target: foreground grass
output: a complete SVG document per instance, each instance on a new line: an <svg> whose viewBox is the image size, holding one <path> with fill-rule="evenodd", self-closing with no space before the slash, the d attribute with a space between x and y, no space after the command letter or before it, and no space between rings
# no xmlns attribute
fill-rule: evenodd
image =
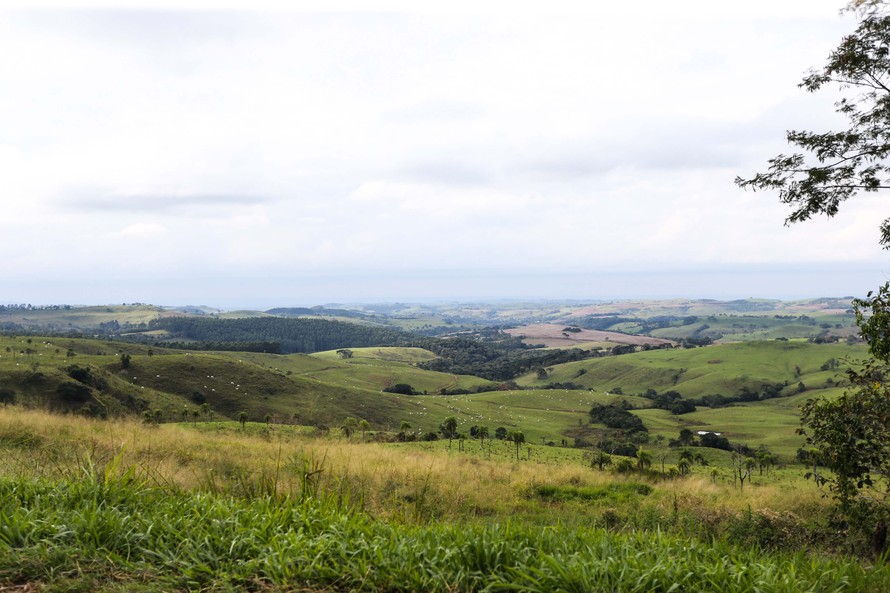
<svg viewBox="0 0 890 593"><path fill-rule="evenodd" d="M774 471L770 481L757 477L755 486L740 492L724 474L714 483L709 466L682 480L659 482L653 492L644 498L618 502L542 504L536 494L538 487L599 488L640 479L638 475L619 476L590 469L580 450L531 444L522 447L520 461L516 461L514 445L503 441L467 442L461 452L457 440L450 449L447 441L385 444L361 443L359 434L350 442L340 437L314 437L301 427L248 423L244 431L238 423L202 422L154 426L124 419L103 421L11 407L0 410L0 476L54 481L79 479L84 467L104 467L113 461L122 467L133 468L138 478L161 487L249 497L261 494L302 496L308 471L318 491L360 499L364 509L380 517L404 521L488 519L508 516L517 522L548 524L557 521L640 527L664 527L677 512L690 514L689 526L699 535L711 536L702 529L720 531L725 520L751 510L795 514L815 522L825 515L826 502L812 484ZM712 511L710 522L702 519L702 509Z"/></svg>
<svg viewBox="0 0 890 593"><path fill-rule="evenodd" d="M731 593L761 591L797 593L805 592L886 591L890 586L890 571L883 565L869 569L843 560L814 559L803 554L768 554L717 543L709 545L660 533L613 534L598 530L514 527L507 525L473 526L434 525L414 526L377 521L351 508L349 501L333 497L278 498L266 497L247 499L149 488L138 482L130 472L53 483L3 479L0 484L0 583L36 583L59 590L186 590L223 591L243 589L369 591L521 591L534 592L573 591L648 592L689 591Z"/></svg>
<svg viewBox="0 0 890 593"><path fill-rule="evenodd" d="M785 480L738 489L704 475L669 481L591 470L574 450L535 445L530 460L510 459L512 449L499 441L492 450L469 442L461 452L457 443L363 443L330 436L315 436L302 427L206 422L149 426L126 420L101 421L9 407L0 409L0 587L34 584L47 591L298 590L414 591L778 591L890 591L890 569L836 556L847 544L826 522L826 503L811 484Z"/></svg>

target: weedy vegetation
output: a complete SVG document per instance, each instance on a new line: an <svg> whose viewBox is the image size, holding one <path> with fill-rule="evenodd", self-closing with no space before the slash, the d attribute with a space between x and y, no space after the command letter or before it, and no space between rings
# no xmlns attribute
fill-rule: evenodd
<svg viewBox="0 0 890 593"><path fill-rule="evenodd" d="M505 454L488 459L486 448L475 443L449 449L446 440L429 443L375 443L333 434L319 435L312 428L235 422L211 422L153 425L126 419L99 420L6 406L0 412L0 585L50 591L232 591L236 590L449 591L886 591L890 586L890 572L881 560L864 561L842 556L844 540L832 537L826 504L812 486L785 474L741 491L727 480L712 481L703 468L684 478L662 479L658 472L622 474L592 469L587 459L543 455L555 448L527 443L532 459L514 460L512 443L494 442Z"/></svg>

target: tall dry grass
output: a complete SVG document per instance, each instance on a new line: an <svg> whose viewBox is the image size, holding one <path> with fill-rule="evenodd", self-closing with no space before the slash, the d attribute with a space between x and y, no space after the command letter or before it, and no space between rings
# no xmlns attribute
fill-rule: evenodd
<svg viewBox="0 0 890 593"><path fill-rule="evenodd" d="M624 476L592 470L580 464L548 465L525 461L487 460L477 456L443 451L419 451L410 444L396 445L350 442L338 437L312 437L293 427L277 426L270 428L254 426L243 432L237 424L186 425L146 425L133 420L98 420L9 407L0 409L0 472L6 476L53 479L77 477L86 468L100 473L113 462L117 472L132 467L139 479L160 487L246 496L335 494L376 517L408 521L472 519L544 522L585 520L590 523L634 527L657 527L685 515L690 530L712 521L712 531L745 512L766 513L805 520L824 515L827 503L813 486L794 483L738 488L701 477L654 482L651 495L628 499L609 497L557 503L539 500L534 493L542 484L577 491L640 480L636 475Z"/></svg>

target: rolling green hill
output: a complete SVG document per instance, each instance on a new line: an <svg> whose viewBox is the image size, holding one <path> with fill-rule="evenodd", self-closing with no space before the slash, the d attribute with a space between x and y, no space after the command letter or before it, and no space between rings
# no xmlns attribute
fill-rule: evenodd
<svg viewBox="0 0 890 593"><path fill-rule="evenodd" d="M219 418L237 419L243 410L252 420L261 420L268 415L278 421L293 421L295 417L305 423L339 426L346 416L362 417L380 429L397 423L412 406L404 398L370 389L320 382L268 364L272 361L286 361L288 357L251 358L234 353L197 353L151 348L132 344L70 338L54 339L0 337L0 388L14 394L15 400L23 405L96 416L116 416L148 412L165 421L194 420L192 413L203 404ZM329 363L300 355L298 365L325 368ZM130 357L125 369L124 355ZM207 420L203 412L199 419Z"/></svg>
<svg viewBox="0 0 890 593"><path fill-rule="evenodd" d="M464 434L474 425L522 429L529 440L560 443L586 430L591 405L627 400L655 437L675 438L681 428L722 432L735 443L766 444L789 456L803 441L796 433L800 404L808 397L834 394L843 382L846 362L866 354L864 346L793 341L748 342L689 349L655 350L549 366L543 380L535 372L519 379L526 390L494 391L503 386L480 378L425 370L417 366L435 359L435 354L418 348L392 347L352 348L349 359L334 351L288 355L239 352L190 352L99 340L0 336L0 389L13 393L19 404L103 417L148 413L165 421L206 421L211 413L218 419L237 419L243 410L252 421L270 417L272 421L338 427L347 416L368 420L374 429L397 429L401 421L408 421L417 433L436 431L445 417L455 415ZM779 385L781 397L711 409L700 405L696 412L678 415L652 407L652 400L640 396L650 388L660 393L674 389L688 399L714 394L731 396L743 389L759 391L764 385ZM383 389L399 383L407 383L417 392L431 394L414 396L383 393ZM555 382L575 384L585 389L534 389ZM449 396L436 395L442 389L465 389L475 393Z"/></svg>
<svg viewBox="0 0 890 593"><path fill-rule="evenodd" d="M828 380L843 381L844 377L842 370L846 360L861 358L866 355L865 345L829 344L816 344L803 341L760 341L718 345L700 348L659 350L580 361L550 367L546 378L540 379L532 372L516 380L522 386L537 386L553 382L570 382L589 388L608 390L619 388L626 394L641 394L650 388L659 392L674 390L689 398L713 394L733 395L745 386L755 390L765 384L786 383L790 389L788 395L802 382L808 389L823 388ZM839 367L831 370L822 370L822 366L832 359L838 361Z"/></svg>

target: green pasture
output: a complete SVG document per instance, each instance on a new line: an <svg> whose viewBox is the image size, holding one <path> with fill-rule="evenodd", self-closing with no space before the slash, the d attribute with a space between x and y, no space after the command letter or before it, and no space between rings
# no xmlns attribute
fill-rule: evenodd
<svg viewBox="0 0 890 593"><path fill-rule="evenodd" d="M497 391L455 396L417 396L413 399L420 403L421 407L412 411L406 420L416 426L437 428L446 417L453 416L458 420L458 430L466 434L473 425L488 427L492 435L497 427L502 426L510 430L521 429L528 441L538 443L551 441L560 444L566 430L589 423L588 412L594 403L611 403L621 399L628 399L638 405L648 401L641 398L630 398L586 391L566 390L524 390L520 391Z"/></svg>
<svg viewBox="0 0 890 593"><path fill-rule="evenodd" d="M329 365L325 368L303 372L303 375L321 382L373 390L380 390L398 384L409 384L418 392L437 393L442 389L472 389L483 386L492 385L492 382L473 376L463 376L426 370L413 366L418 362L428 361L436 357L431 352L417 348L361 348L351 349L352 357L347 359L342 358L335 352L314 353L312 357L325 361Z"/></svg>
<svg viewBox="0 0 890 593"><path fill-rule="evenodd" d="M428 351L419 348L397 347L351 348L352 357L347 359L332 351L314 353L310 355L298 354L284 356L258 353L223 353L227 356L251 362L277 372L282 372L292 376L298 376L325 384L338 386L353 390L357 389L378 392L385 388L401 383L409 384L418 392L438 393L442 388L452 389L459 388L471 390L481 386L492 385L490 381L472 376L456 375L420 369L414 364L434 359L435 355Z"/></svg>
<svg viewBox="0 0 890 593"><path fill-rule="evenodd" d="M404 347L367 347L365 348L354 348L348 349L352 354L351 358L345 359L335 350L313 353L311 356L325 360L331 360L353 362L372 360L379 361L387 361L412 364L436 359L436 354L422 348Z"/></svg>
<svg viewBox="0 0 890 593"><path fill-rule="evenodd" d="M92 391L94 413L117 415L147 412L159 414L162 421L188 419L205 402L217 418L237 419L242 411L252 420L263 420L267 415L280 422L296 420L338 427L347 416L366 419L376 427L392 427L411 405L401 397L348 384L333 385L302 376L287 367L325 369L329 362L303 355L279 356L248 353L215 353L162 349L127 343L79 339L0 336L0 387L15 390L22 403L64 411L70 409L56 397L59 384L72 381L66 370L73 365L89 368L108 385L105 389ZM130 356L129 368L124 369L121 357L125 353ZM209 419L202 411L200 420Z"/></svg>
<svg viewBox="0 0 890 593"><path fill-rule="evenodd" d="M66 371L72 364L91 368L108 383L106 390L93 390L94 412L113 416L147 411L166 422L236 419L245 411L250 420L340 426L347 416L367 420L375 430L397 430L404 420L418 433L435 432L448 415L458 418L460 432L467 434L472 425L486 425L493 435L497 427L522 430L531 444L573 442L573 436L587 428L590 406L625 399L634 407L654 437L676 438L681 428L722 432L733 442L743 442L753 447L762 444L789 458L804 441L795 432L799 423L799 406L806 398L837 393L826 385L844 380L843 368L823 371L819 368L829 359L844 360L865 355L864 346L775 341L728 344L702 348L659 350L551 366L546 382L571 382L587 386L586 390L542 390L493 391L453 396L434 395L443 387L472 389L491 384L481 378L426 371L414 365L434 357L429 351L411 348L355 348L348 360L333 352L285 356L257 353L181 351L99 340L2 336L0 340L0 388L13 388L23 404L69 410L57 402L56 388L70 379ZM745 386L756 389L764 383L788 382L781 398L716 409L701 408L694 413L676 416L662 410L646 409L651 401L636 396L650 387L660 392L673 389L690 398L716 393L732 395ZM402 382L431 395L407 396L382 393L382 388ZM544 382L529 374L519 382L531 386ZM121 355L130 355L130 367L124 370ZM624 395L608 394L620 386Z"/></svg>
<svg viewBox="0 0 890 593"><path fill-rule="evenodd" d="M800 426L800 407L808 397L829 397L843 390L820 390L814 394L806 394L751 403L740 403L724 408L699 408L696 412L680 415L673 415L669 411L657 409L634 410L633 413L642 419L652 435L667 438L677 438L680 430L687 428L693 431L706 431L720 433L734 443L746 444L754 448L761 443L790 462L798 449L804 445L804 437L795 433Z"/></svg>
<svg viewBox="0 0 890 593"><path fill-rule="evenodd" d="M110 305L106 306L75 307L49 309L10 309L0 312L0 321L17 324L27 327L61 330L99 327L101 323L117 322L122 325L127 324L137 325L148 322L166 314L167 310L161 307L149 305Z"/></svg>
<svg viewBox="0 0 890 593"><path fill-rule="evenodd" d="M755 390L765 383L788 383L790 395L802 381L807 388L824 387L828 378L838 382L844 379L843 369L847 361L853 361L865 357L867 353L865 345L829 344L816 344L803 341L766 341L715 345L704 348L659 350L586 360L549 367L547 379L538 379L535 373L530 373L518 379L518 384L531 386L554 382L570 382L598 390L611 390L618 387L626 394L640 394L651 388L659 392L676 390L686 397L698 397L711 394L733 395L744 386ZM822 371L821 366L831 359L839 361L841 365L837 370Z"/></svg>

